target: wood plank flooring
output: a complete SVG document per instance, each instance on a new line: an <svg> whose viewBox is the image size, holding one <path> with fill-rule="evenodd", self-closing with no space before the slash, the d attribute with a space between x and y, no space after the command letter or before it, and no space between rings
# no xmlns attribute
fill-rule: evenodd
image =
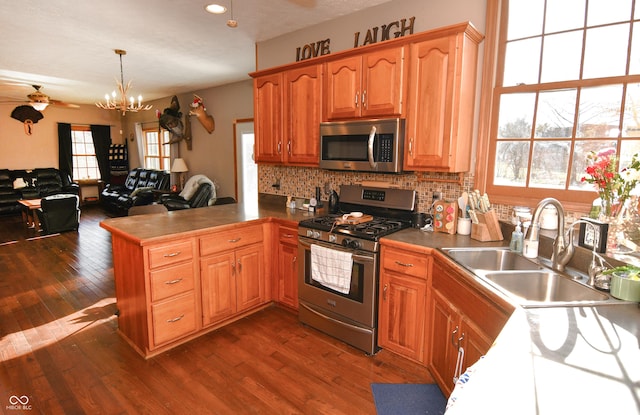
<svg viewBox="0 0 640 415"><path fill-rule="evenodd" d="M314 414L376 414L369 383L432 383L433 379L425 368L383 350L374 356L369 356L341 342L299 323L296 315L277 307L271 307L149 360L141 358L118 334L109 233L97 225L106 216L98 206L82 208L80 231L44 237L24 227L21 216L0 217L0 414Z"/></svg>

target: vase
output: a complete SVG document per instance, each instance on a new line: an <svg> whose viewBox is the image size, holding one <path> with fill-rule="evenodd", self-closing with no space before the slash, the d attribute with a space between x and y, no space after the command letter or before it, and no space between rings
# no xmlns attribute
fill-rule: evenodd
<svg viewBox="0 0 640 415"><path fill-rule="evenodd" d="M603 204L599 220L608 224L606 254L620 254L632 252L637 250L637 245L640 241L640 237L638 227L640 224L640 218L637 211L637 202L635 198L633 200L629 200L610 206L610 210L605 210L606 206ZM604 213L608 211L609 215Z"/></svg>

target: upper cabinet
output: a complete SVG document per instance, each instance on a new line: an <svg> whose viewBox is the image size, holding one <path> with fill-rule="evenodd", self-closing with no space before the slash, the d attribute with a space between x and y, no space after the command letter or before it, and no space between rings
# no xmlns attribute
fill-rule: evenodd
<svg viewBox="0 0 640 415"><path fill-rule="evenodd" d="M355 56L330 61L326 63L325 90L325 120L351 119L361 117L402 116L403 110L404 88L406 76L406 71L404 61L406 53L406 46L390 48Z"/></svg>
<svg viewBox="0 0 640 415"><path fill-rule="evenodd" d="M282 161L282 73L275 74L261 76L254 79L254 117L255 139L255 162L277 163Z"/></svg>
<svg viewBox="0 0 640 415"><path fill-rule="evenodd" d="M471 158L476 81L478 44L482 37L472 26L466 26L465 30L437 38L411 43L410 48L410 74L406 129L405 156L404 165L406 170L427 171L462 172L469 171Z"/></svg>
<svg viewBox="0 0 640 415"><path fill-rule="evenodd" d="M470 170L473 133L477 67L478 45L483 37L470 23L462 23L416 34L262 71L250 74L254 79L254 120L256 132L256 162L311 166L319 166L319 122L325 121L399 117L406 118L404 170L411 171L465 172Z"/></svg>
<svg viewBox="0 0 640 415"><path fill-rule="evenodd" d="M321 120L322 96L322 65L311 65L272 74L256 77L254 81L254 121L256 137L255 142L255 162L313 166L319 165L319 124Z"/></svg>

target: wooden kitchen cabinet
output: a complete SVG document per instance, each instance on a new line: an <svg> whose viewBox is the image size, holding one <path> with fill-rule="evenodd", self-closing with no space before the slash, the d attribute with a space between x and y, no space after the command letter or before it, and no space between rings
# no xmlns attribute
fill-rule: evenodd
<svg viewBox="0 0 640 415"><path fill-rule="evenodd" d="M404 93L406 74L406 66L404 62L407 50L406 46L397 46L326 62L324 94L325 100L324 120L333 120L350 119L362 117L403 116Z"/></svg>
<svg viewBox="0 0 640 415"><path fill-rule="evenodd" d="M254 225L228 231L216 232L200 238L200 274L202 290L202 326L208 326L230 318L246 310L262 305L267 302L266 293L266 282L263 270L264 254L262 225Z"/></svg>
<svg viewBox="0 0 640 415"><path fill-rule="evenodd" d="M378 340L379 346L421 363L426 363L427 353L426 332L428 319L427 296L431 270L431 257L423 252L404 248L381 245L380 283L379 296Z"/></svg>
<svg viewBox="0 0 640 415"><path fill-rule="evenodd" d="M297 226L292 226L278 225L278 256L276 277L278 282L277 293L277 301L282 304L294 309L298 310L298 263L297 259L298 253L298 241Z"/></svg>
<svg viewBox="0 0 640 415"><path fill-rule="evenodd" d="M255 146L254 157L256 162L274 163L278 163L282 162L283 139L282 135L283 131L282 106L283 82L282 73L275 73L254 78L254 116Z"/></svg>
<svg viewBox="0 0 640 415"><path fill-rule="evenodd" d="M430 308L431 324L429 369L445 395L449 395L454 387L454 376L458 376L487 352L512 312L513 307L496 304L470 285L464 283L465 279L455 268L441 260L435 259L433 266ZM460 373L455 373L458 366Z"/></svg>
<svg viewBox="0 0 640 415"><path fill-rule="evenodd" d="M478 44L483 38L471 25L459 25L457 32L431 39L410 43L409 83L407 103L406 136L404 166L406 170L421 171L465 172L470 170L477 69Z"/></svg>
<svg viewBox="0 0 640 415"><path fill-rule="evenodd" d="M283 156L282 160L285 164L296 165L319 166L319 125L321 121L322 105L322 65L311 65L301 68L284 71L284 140L282 152Z"/></svg>

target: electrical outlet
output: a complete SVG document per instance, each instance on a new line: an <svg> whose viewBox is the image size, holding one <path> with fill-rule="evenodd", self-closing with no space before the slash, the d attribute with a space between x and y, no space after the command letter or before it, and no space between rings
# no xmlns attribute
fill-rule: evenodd
<svg viewBox="0 0 640 415"><path fill-rule="evenodd" d="M434 191L432 197L432 201L434 202L438 200L442 200L442 192L436 191Z"/></svg>

